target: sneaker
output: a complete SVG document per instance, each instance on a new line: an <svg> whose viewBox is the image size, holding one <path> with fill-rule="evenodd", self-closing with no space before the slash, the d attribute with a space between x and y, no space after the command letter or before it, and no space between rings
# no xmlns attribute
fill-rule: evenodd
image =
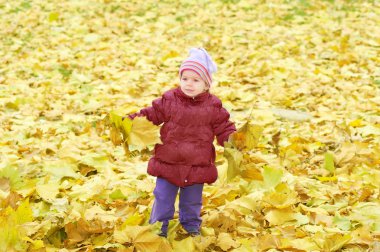
<svg viewBox="0 0 380 252"><path fill-rule="evenodd" d="M189 232L190 236L194 237L199 236L200 236L200 232L198 231L191 231L193 232Z"/></svg>
<svg viewBox="0 0 380 252"><path fill-rule="evenodd" d="M168 224L170 224L166 221L167 222L162 222L162 227L161 225L160 233L158 234L159 236L167 238L168 230Z"/></svg>
<svg viewBox="0 0 380 252"><path fill-rule="evenodd" d="M165 238L167 238L167 233L162 231L157 235Z"/></svg>
<svg viewBox="0 0 380 252"><path fill-rule="evenodd" d="M188 228L190 229L186 230L188 234L192 236L192 237L199 236L200 234L199 230L197 229L199 228Z"/></svg>

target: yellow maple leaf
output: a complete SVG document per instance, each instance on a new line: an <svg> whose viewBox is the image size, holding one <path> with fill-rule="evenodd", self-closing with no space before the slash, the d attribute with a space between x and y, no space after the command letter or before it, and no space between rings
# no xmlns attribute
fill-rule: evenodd
<svg viewBox="0 0 380 252"><path fill-rule="evenodd" d="M220 247L223 251L227 251L231 249L231 248L235 248L239 246L239 243L232 239L231 235L227 233L220 233L218 236L217 242L216 245Z"/></svg>
<svg viewBox="0 0 380 252"><path fill-rule="evenodd" d="M179 241L175 241L175 240L172 242L174 251L183 252L194 251L195 249L195 245L193 240L192 237L188 237L184 239Z"/></svg>
<svg viewBox="0 0 380 252"><path fill-rule="evenodd" d="M132 120L127 117L123 118L126 115L122 112L118 111L111 111L108 116L109 123L111 128L110 132L110 136L111 140L115 145L119 145L123 142L127 141L129 135L131 131L132 125Z"/></svg>
<svg viewBox="0 0 380 252"><path fill-rule="evenodd" d="M157 235L153 233L150 226L126 226L120 230L116 230L114 233L114 237L115 241L124 244L135 247L137 251L141 251L152 252L159 251L158 249L163 247L167 249L169 248L162 243L165 243L162 238ZM186 251L191 251L190 249Z"/></svg>
<svg viewBox="0 0 380 252"><path fill-rule="evenodd" d="M130 133L127 141L128 141L129 146L133 146L133 148L138 150L140 151L146 148L153 146L158 143L162 143L161 142L159 135L159 128L161 127L154 125L144 117L136 117L133 121Z"/></svg>
<svg viewBox="0 0 380 252"><path fill-rule="evenodd" d="M318 246L313 242L312 238L308 237L300 239L292 239L294 238L289 239L285 238L281 239L281 244L280 248L286 250L292 250L299 251L297 250L304 251L318 251Z"/></svg>
<svg viewBox="0 0 380 252"><path fill-rule="evenodd" d="M32 245L32 249L34 250L38 250L44 247L45 247L44 242L41 240L34 240L28 237L24 237L23 240L31 243Z"/></svg>
<svg viewBox="0 0 380 252"><path fill-rule="evenodd" d="M114 145L118 145L125 142L127 148L126 151L132 151L136 150L141 151L147 148L152 149L154 145L161 142L159 132L160 127L155 125L149 121L144 117L137 117L132 120L126 116L124 119L120 112L114 111L109 113L109 121L111 125L110 134L110 138Z"/></svg>
<svg viewBox="0 0 380 252"><path fill-rule="evenodd" d="M267 214L265 215L265 219L269 222L271 226L280 225L281 225L289 221L295 220L295 213L289 208L286 208L282 209L273 209L269 210Z"/></svg>
<svg viewBox="0 0 380 252"><path fill-rule="evenodd" d="M280 184L276 186L275 191L269 191L264 195L263 200L264 201L274 207L277 208L281 209L282 208L286 208L296 203L297 203L297 195L298 195L295 191L290 189L287 184L283 183L280 183Z"/></svg>
<svg viewBox="0 0 380 252"><path fill-rule="evenodd" d="M263 127L258 125L254 125L247 121L239 129L230 136L231 142L231 143L235 146L240 150L252 150L258 143L263 131Z"/></svg>
<svg viewBox="0 0 380 252"><path fill-rule="evenodd" d="M317 232L314 237L315 239L316 244L320 247L321 250L326 251L338 251L353 238L350 234L343 234L335 233L331 234L327 233Z"/></svg>

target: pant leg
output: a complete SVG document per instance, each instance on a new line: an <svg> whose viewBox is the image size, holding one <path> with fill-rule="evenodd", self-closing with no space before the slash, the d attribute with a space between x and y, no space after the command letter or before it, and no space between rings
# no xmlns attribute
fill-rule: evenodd
<svg viewBox="0 0 380 252"><path fill-rule="evenodd" d="M182 225L188 232L199 231L200 226L202 221L200 215L202 204L202 198L203 184L196 184L186 187L180 188L179 211L179 215L180 221Z"/></svg>
<svg viewBox="0 0 380 252"><path fill-rule="evenodd" d="M169 221L173 218L175 210L175 201L179 188L166 180L162 178L157 178L156 182L156 186L154 190L155 199L151 213L149 223L152 224L158 221L163 222L162 228L161 228L163 232L167 232L168 225Z"/></svg>

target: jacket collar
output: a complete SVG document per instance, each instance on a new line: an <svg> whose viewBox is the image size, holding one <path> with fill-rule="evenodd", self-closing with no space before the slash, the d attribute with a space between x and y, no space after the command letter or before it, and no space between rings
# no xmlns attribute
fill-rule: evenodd
<svg viewBox="0 0 380 252"><path fill-rule="evenodd" d="M210 95L209 91L204 92L194 97L189 96L184 93L179 86L175 89L175 93L183 100L191 102L201 102L207 99Z"/></svg>

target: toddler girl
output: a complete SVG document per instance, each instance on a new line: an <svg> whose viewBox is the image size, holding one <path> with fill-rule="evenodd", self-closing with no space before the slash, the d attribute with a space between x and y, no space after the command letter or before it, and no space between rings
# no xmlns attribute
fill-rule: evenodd
<svg viewBox="0 0 380 252"><path fill-rule="evenodd" d="M145 108L136 113L128 116L132 119L137 116L144 116L155 125L163 124L160 131L162 143L155 146L154 153L148 164L148 174L157 177L155 191L154 189L155 200L149 221L151 224L157 221L162 222L162 226L160 235L166 237L168 229L168 223L173 217L175 210L175 200L179 190L179 216L180 222L186 231L193 236L199 235L201 221L200 214L202 203L202 192L204 183L214 183L217 178L217 170L215 166L215 149L213 143L215 135L219 144L223 146L228 139L230 134L236 130L234 123L229 121L230 115L217 97L209 92L212 82L212 73L216 72L217 68L207 51L202 48L191 48L189 57L181 64L179 71L180 86L164 93L161 98L155 99L150 107Z"/></svg>

